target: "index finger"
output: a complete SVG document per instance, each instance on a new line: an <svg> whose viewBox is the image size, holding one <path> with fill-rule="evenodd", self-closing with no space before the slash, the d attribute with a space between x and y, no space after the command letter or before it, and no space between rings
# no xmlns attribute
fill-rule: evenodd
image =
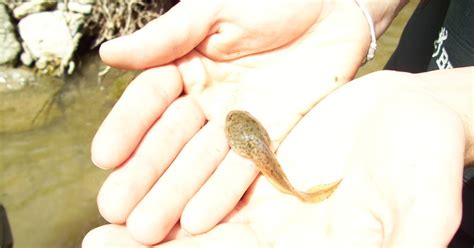
<svg viewBox="0 0 474 248"><path fill-rule="evenodd" d="M100 49L100 55L103 61L109 65L120 68L129 69L143 69L165 64L169 63L186 54L198 45L207 36L213 25L219 8L215 1L182 1L176 5L165 14L149 23L143 28L130 35L121 37L107 42L102 45Z"/></svg>
<svg viewBox="0 0 474 248"><path fill-rule="evenodd" d="M158 67L145 71L132 81L114 107L99 128L93 140L91 150L92 161L99 167L106 169L114 168L126 160L151 126L166 109L171 102L178 97L182 90L181 78L177 69L174 65L166 65L168 66Z"/></svg>

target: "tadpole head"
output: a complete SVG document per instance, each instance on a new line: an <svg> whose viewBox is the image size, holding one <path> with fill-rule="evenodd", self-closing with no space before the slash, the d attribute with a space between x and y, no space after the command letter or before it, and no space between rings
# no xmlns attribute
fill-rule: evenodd
<svg viewBox="0 0 474 248"><path fill-rule="evenodd" d="M256 119L247 112L243 111L232 111L227 115L225 127L225 132L227 140L230 146L235 152L244 157L250 158L253 156L266 145L269 139L265 129L261 125Z"/></svg>

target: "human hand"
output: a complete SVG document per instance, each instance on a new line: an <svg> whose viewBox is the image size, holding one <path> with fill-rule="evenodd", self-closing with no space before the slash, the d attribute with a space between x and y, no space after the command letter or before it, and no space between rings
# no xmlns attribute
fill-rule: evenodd
<svg viewBox="0 0 474 248"><path fill-rule="evenodd" d="M101 214L108 222L119 224L125 223L135 238L144 243L151 244L159 242L179 219L184 229L191 233L205 232L230 212L256 176L258 171L251 165L242 166L242 159L231 152L227 155L228 148L224 137L222 123L229 109L244 109L258 117L267 128L276 147L301 117L325 94L352 77L365 56L369 41L368 27L364 16L354 2L288 1L183 1L167 13L132 35L112 41L101 48L101 56L105 62L113 66L131 69L149 68L133 81L99 129L92 144L92 157L95 164L102 168L116 168L105 181L97 199Z"/></svg>
<svg viewBox="0 0 474 248"><path fill-rule="evenodd" d="M342 176L343 180L338 189L329 199L319 204L304 204L292 196L280 193L263 177L259 177L231 214L217 226L205 234L189 237L177 225L160 247L374 247L446 247L458 227L461 215L461 194L464 145L470 142L458 112L428 90L420 86L424 79L420 76L405 73L381 72L357 80L343 87L328 97L302 119L280 146L277 156L289 177L296 187L303 190L317 183L332 181ZM130 235L123 225L106 225L90 232L84 242L84 247L98 247L115 245L140 246ZM455 86L462 92L466 92L464 87ZM465 98L459 94L455 94L455 98Z"/></svg>

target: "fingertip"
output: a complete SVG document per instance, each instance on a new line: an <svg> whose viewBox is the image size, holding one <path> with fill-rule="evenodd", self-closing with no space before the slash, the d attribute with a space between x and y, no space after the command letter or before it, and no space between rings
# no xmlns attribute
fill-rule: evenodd
<svg viewBox="0 0 474 248"><path fill-rule="evenodd" d="M127 41L129 36L122 36L117 38L116 38L103 43L100 47L99 50L99 54L102 61L108 65L113 66L111 67L123 68L122 62L124 52L126 53L125 47L127 47L129 42Z"/></svg>
<svg viewBox="0 0 474 248"><path fill-rule="evenodd" d="M180 224L183 231L192 235L196 235L204 233L212 229L219 221L214 221L210 218L199 213L208 213L213 211L213 209L209 209L209 205L201 204L193 198L187 205L183 211L180 221ZM195 213L194 209L199 209L199 212Z"/></svg>
<svg viewBox="0 0 474 248"><path fill-rule="evenodd" d="M81 247L84 248L91 248L96 246L96 238L97 228L90 230L85 236L82 241Z"/></svg>
<svg viewBox="0 0 474 248"><path fill-rule="evenodd" d="M145 69L162 63L154 61L148 61L148 59L152 53L150 53L150 49L148 49L146 38L139 34L139 31L132 34L119 37L108 41L102 44L99 49L99 54L102 61L106 64L119 69L138 70Z"/></svg>
<svg viewBox="0 0 474 248"><path fill-rule="evenodd" d="M228 215L235 207L254 179L258 172L254 167L252 163L240 157L234 153L229 153L206 183L201 188L188 203L184 209L181 218L181 227L188 232L194 234L199 234L207 232L214 227ZM239 164L238 167L233 165Z"/></svg>
<svg viewBox="0 0 474 248"><path fill-rule="evenodd" d="M158 210L154 216L144 216L137 212L132 212L132 213L127 220L127 228L131 236L135 240L139 242L147 245L151 245L156 244L163 240L171 229L168 225L163 225L163 223L159 223L168 219L166 216L161 216Z"/></svg>
<svg viewBox="0 0 474 248"><path fill-rule="evenodd" d="M91 160L95 166L96 166L102 169L106 170L111 168L111 165L108 160L107 156L104 156L104 154L102 152L98 151L100 149L93 143L95 142L92 142L91 149Z"/></svg>
<svg viewBox="0 0 474 248"><path fill-rule="evenodd" d="M97 197L97 203L99 212L104 219L111 223L118 224L124 224L131 210L126 207L131 204L127 200L122 197L123 194L119 194L115 192L121 192L120 190L110 189L108 181L106 181L100 190Z"/></svg>
<svg viewBox="0 0 474 248"><path fill-rule="evenodd" d="M105 42L100 45L99 50L99 55L101 59L104 63L109 64L113 61L113 56L112 56L116 50L116 45L117 41L116 40L121 38L117 38L117 39L110 40Z"/></svg>
<svg viewBox="0 0 474 248"><path fill-rule="evenodd" d="M129 85L121 97L107 116L102 123L92 141L91 148L91 158L93 163L100 168L105 169L110 169L118 166L128 159L149 129L154 124L156 120L167 108L182 92L182 87L181 78L177 69L174 65L168 65L147 70L138 75Z"/></svg>
<svg viewBox="0 0 474 248"><path fill-rule="evenodd" d="M110 138L103 138L103 132L100 127L94 138L91 145L91 159L94 165L102 169L106 170L114 168L121 164L124 160L123 155L119 154L112 154L110 153L116 150L109 147L115 147L115 145L110 142L113 136L109 135L104 135Z"/></svg>
<svg viewBox="0 0 474 248"><path fill-rule="evenodd" d="M88 232L83 239L82 244L82 248L112 247L144 247L143 245L138 243L130 237L125 226L110 224L98 227Z"/></svg>

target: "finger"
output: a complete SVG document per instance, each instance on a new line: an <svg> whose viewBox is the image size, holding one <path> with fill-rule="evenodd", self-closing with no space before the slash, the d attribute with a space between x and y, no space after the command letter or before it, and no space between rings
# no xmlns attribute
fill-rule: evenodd
<svg viewBox="0 0 474 248"><path fill-rule="evenodd" d="M243 57L247 55L271 50L287 44L303 34L315 21L319 14L320 2L302 1L272 1L227 1L225 6L219 13L219 20L216 24L218 31L207 37L198 47L199 50L211 58L218 60L228 60ZM286 35L274 35L277 33L283 33ZM262 10L267 14L262 16ZM273 17L278 15L278 19Z"/></svg>
<svg viewBox="0 0 474 248"><path fill-rule="evenodd" d="M231 212L243 195L258 173L257 168L248 160L242 158L230 151L227 156L217 168L215 172L191 200L186 206L181 217L181 227L191 234L197 234L205 232L209 230L222 220L225 216Z"/></svg>
<svg viewBox="0 0 474 248"><path fill-rule="evenodd" d="M222 126L212 123L208 123L189 141L171 165L137 206L133 211L127 220L127 225L131 233L135 239L147 244L154 244L160 242L180 218L183 209L189 200L212 173L223 158L227 151L227 144Z"/></svg>
<svg viewBox="0 0 474 248"><path fill-rule="evenodd" d="M147 247L132 239L125 226L110 224L101 226L90 231L84 238L82 242L82 247L85 248L108 247L123 247L138 248Z"/></svg>
<svg viewBox="0 0 474 248"><path fill-rule="evenodd" d="M93 162L99 167L106 169L112 168L117 166L127 159L150 127L165 110L172 101L179 95L182 90L182 83L178 72L175 66L170 65L152 69L145 71L132 81L121 97L102 124L98 130L93 140L91 150Z"/></svg>
<svg viewBox="0 0 474 248"><path fill-rule="evenodd" d="M98 205L102 216L110 222L115 223L123 223L136 205L144 196L149 191L152 186L173 161L182 148L201 127L205 123L205 118L196 104L190 97L181 97L172 103L158 121L152 127L140 143L129 160L116 170L109 175L101 189L98 196Z"/></svg>
<svg viewBox="0 0 474 248"><path fill-rule="evenodd" d="M240 224L221 224L209 232L201 235L179 239L155 246L162 248L177 248L181 247L185 248L200 247L230 247L228 248L237 247L246 247L250 248L254 247L265 248L270 246L259 239L254 231L246 225Z"/></svg>
<svg viewBox="0 0 474 248"><path fill-rule="evenodd" d="M200 43L209 33L219 8L216 1L181 1L166 13L148 24L140 30L130 35L121 37L110 41L103 44L100 49L100 54L103 61L108 64L115 67L131 69L143 69L168 63L186 54Z"/></svg>
<svg viewBox="0 0 474 248"><path fill-rule="evenodd" d="M183 230L178 222L170 231L162 241L163 243L172 240L180 239L191 236L190 235L190 234Z"/></svg>

